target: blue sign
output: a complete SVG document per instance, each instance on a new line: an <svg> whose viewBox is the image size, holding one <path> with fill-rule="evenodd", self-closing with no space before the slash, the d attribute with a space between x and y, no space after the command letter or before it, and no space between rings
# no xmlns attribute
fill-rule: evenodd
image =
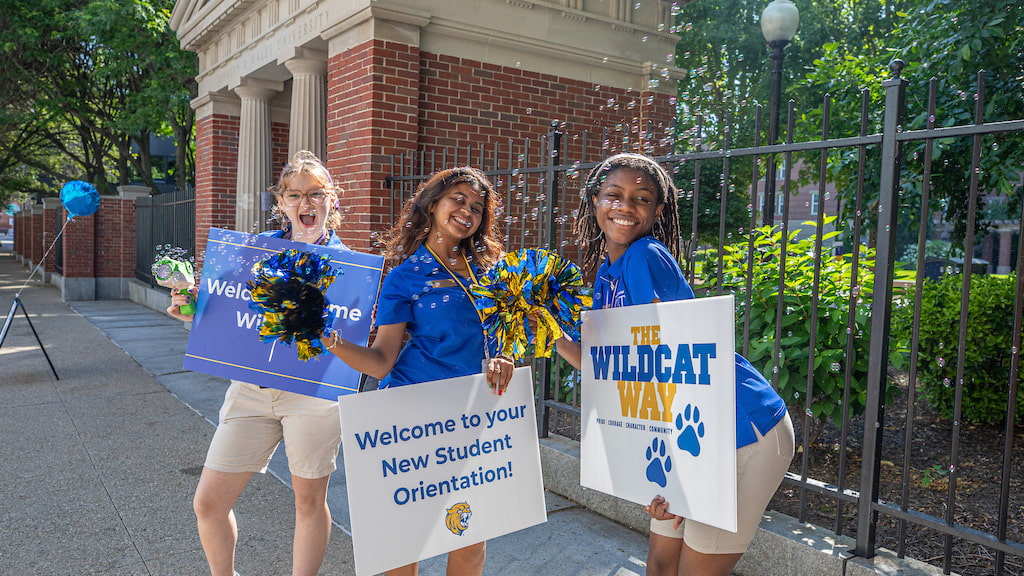
<svg viewBox="0 0 1024 576"><path fill-rule="evenodd" d="M247 282L253 277L252 268L254 264L277 252L290 248L331 255L331 265L340 270L337 278L325 293L333 318L332 328L340 330L346 340L363 345L367 343L383 267L383 257L347 250L210 228L192 331L188 343L184 363L186 369L269 387L332 400L357 391L360 374L329 352L306 361L299 361L295 347L277 341L265 343L259 339L259 330L262 316L249 308L250 296Z"/></svg>

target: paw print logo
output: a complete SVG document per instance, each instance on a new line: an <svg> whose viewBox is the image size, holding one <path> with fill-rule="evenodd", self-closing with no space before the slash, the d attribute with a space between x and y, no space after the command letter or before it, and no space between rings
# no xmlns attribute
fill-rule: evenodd
<svg viewBox="0 0 1024 576"><path fill-rule="evenodd" d="M648 480L664 488L667 484L667 479L666 472L670 472L672 468L671 456L666 456L666 446L664 441L655 436L651 444L646 450L646 458L649 462L646 472L646 476Z"/></svg>
<svg viewBox="0 0 1024 576"><path fill-rule="evenodd" d="M699 408L693 405L687 404L683 412L676 415L675 424L676 429L682 431L677 438L677 444L680 449L688 452L694 457L699 456L701 450L700 439L704 437L705 433L705 427L703 422L701 422Z"/></svg>

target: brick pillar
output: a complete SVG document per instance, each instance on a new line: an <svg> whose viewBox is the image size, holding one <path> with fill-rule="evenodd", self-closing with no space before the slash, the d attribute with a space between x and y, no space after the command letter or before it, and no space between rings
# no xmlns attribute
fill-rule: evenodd
<svg viewBox="0 0 1024 576"><path fill-rule="evenodd" d="M53 197L43 199L42 233L41 238L44 252L50 248L63 225L64 215L62 204L59 198ZM56 272L56 250L52 249L46 256L42 266L43 273L42 277L44 281L49 281L49 275Z"/></svg>
<svg viewBox="0 0 1024 576"><path fill-rule="evenodd" d="M30 263L33 267L40 262L44 250L42 245L43 237L43 207L40 203L31 207L30 225L29 252L27 256Z"/></svg>
<svg viewBox="0 0 1024 576"><path fill-rule="evenodd" d="M23 242L24 232L26 225L23 212L19 211L14 216L14 235L13 252L19 257L19 261L23 256Z"/></svg>
<svg viewBox="0 0 1024 576"><path fill-rule="evenodd" d="M419 47L383 40L369 40L333 55L328 62L327 146L328 166L338 185L345 190L340 196L345 223L338 233L346 244L356 250L375 251L374 240L369 236L391 227L391 192L384 180L387 171L389 155L415 150L417 145L419 96L420 52Z"/></svg>
<svg viewBox="0 0 1024 576"><path fill-rule="evenodd" d="M135 198L151 193L151 188L140 186L118 186L119 197L102 196L100 208L95 215L95 298L99 300L128 298L128 281L135 277L135 267L136 241Z"/></svg>
<svg viewBox="0 0 1024 576"><path fill-rule="evenodd" d="M95 232L97 217L103 210L102 197L100 209L92 216L77 216L65 226L62 236L63 248L63 282L62 293L64 301L85 300L96 300Z"/></svg>
<svg viewBox="0 0 1024 576"><path fill-rule="evenodd" d="M235 190L237 169L239 117L221 114L211 114L197 119L196 126L196 252L197 264L201 261L210 227L233 229L235 220Z"/></svg>

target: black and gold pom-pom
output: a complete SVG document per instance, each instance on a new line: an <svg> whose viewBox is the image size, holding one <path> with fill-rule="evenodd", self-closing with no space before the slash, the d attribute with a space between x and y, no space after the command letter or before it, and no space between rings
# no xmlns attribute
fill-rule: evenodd
<svg viewBox="0 0 1024 576"><path fill-rule="evenodd" d="M322 342L329 317L329 302L324 294L339 272L330 267L330 256L289 249L273 255L253 265L253 280L248 281L252 299L250 308L264 317L260 330L260 339L265 342L277 340L289 345L295 341L299 359L307 360L325 352Z"/></svg>

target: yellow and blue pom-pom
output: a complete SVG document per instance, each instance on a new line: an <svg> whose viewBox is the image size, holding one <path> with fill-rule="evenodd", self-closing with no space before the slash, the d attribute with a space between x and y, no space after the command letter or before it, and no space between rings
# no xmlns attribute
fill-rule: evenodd
<svg viewBox="0 0 1024 576"><path fill-rule="evenodd" d="M485 332L499 341L499 352L518 360L528 356L550 357L554 349L554 342L563 336L578 342L580 313L591 306L592 300L590 290L584 287L581 271L576 265L551 251L536 249L524 249L507 255L479 279L479 283L471 287L475 305L481 317ZM533 328L527 318L532 316L535 322Z"/></svg>
<svg viewBox="0 0 1024 576"><path fill-rule="evenodd" d="M295 342L299 359L304 361L326 352L321 341L329 320L329 302L324 294L340 271L330 267L330 256L289 249L273 255L255 264L252 269L254 278L247 283L251 293L250 308L264 317L259 333L261 341L268 342L278 340L289 345Z"/></svg>

